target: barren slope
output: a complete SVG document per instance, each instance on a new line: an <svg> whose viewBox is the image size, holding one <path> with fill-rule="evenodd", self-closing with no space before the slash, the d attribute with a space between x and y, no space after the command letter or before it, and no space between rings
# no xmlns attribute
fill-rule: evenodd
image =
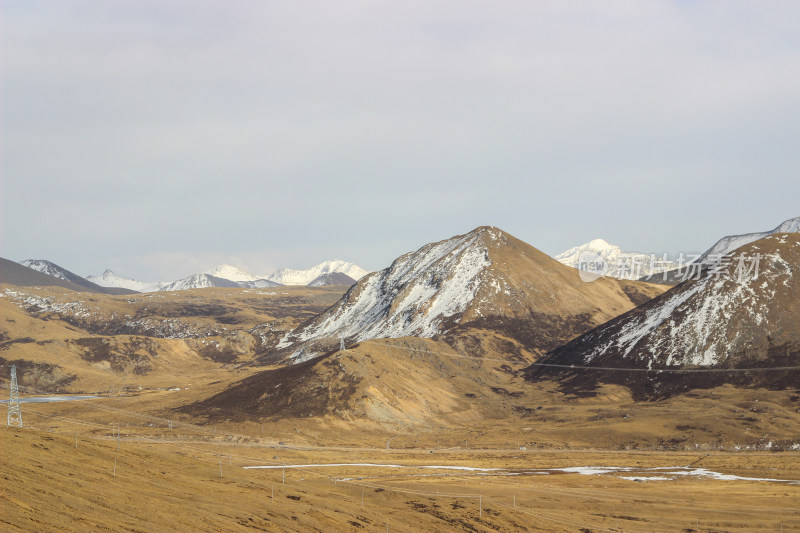
<svg viewBox="0 0 800 533"><path fill-rule="evenodd" d="M300 322L318 314L341 296L343 288L330 287L310 288L283 288L279 290L229 289L201 289L168 293L152 293L127 296L109 296L58 288L0 286L0 383L8 380L7 366L17 364L21 384L41 390L102 391L130 387L171 385L179 377L223 369L224 365L246 363L262 352L271 350L280 337Z"/></svg>

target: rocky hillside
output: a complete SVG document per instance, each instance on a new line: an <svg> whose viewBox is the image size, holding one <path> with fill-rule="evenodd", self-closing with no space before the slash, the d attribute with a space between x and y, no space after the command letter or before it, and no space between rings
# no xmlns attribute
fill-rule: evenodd
<svg viewBox="0 0 800 533"><path fill-rule="evenodd" d="M641 394L666 394L694 386L710 386L724 382L765 384L776 387L792 384L800 374L797 370L771 371L764 369L800 366L800 234L777 233L731 252L704 273L702 279L684 282L664 294L551 352L541 363L625 369L649 369L651 372L620 372L580 370L573 372L555 367L531 367L528 373L530 379L567 372L573 374L572 383L578 385L583 381L592 386L599 380L634 384ZM731 371L750 368L763 369L750 371ZM701 370L695 373L680 370Z"/></svg>

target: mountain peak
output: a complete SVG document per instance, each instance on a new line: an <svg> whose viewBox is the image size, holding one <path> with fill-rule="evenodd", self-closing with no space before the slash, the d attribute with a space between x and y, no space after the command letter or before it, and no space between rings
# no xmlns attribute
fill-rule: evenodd
<svg viewBox="0 0 800 533"><path fill-rule="evenodd" d="M618 246L612 245L603 239L602 238L598 238L590 241L583 246L590 248L599 248L603 249L612 248L619 248Z"/></svg>
<svg viewBox="0 0 800 533"><path fill-rule="evenodd" d="M605 262L605 270L597 273L607 276L633 280L670 270L678 266L648 254L636 252L625 252L619 246L611 244L600 238L593 240L565 251L553 257L559 262L577 269L584 269L588 263L597 264L598 257Z"/></svg>
<svg viewBox="0 0 800 533"><path fill-rule="evenodd" d="M266 277L266 279L284 285L307 285L318 278L327 274L340 273L344 274L355 280L359 280L369 272L355 264L337 259L325 261L306 270L285 269L281 269Z"/></svg>
<svg viewBox="0 0 800 533"><path fill-rule="evenodd" d="M255 281L259 278L240 268L227 264L221 264L203 273L219 278L226 279L232 281Z"/></svg>
<svg viewBox="0 0 800 533"><path fill-rule="evenodd" d="M109 293L119 294L124 293L109 287L94 283L91 279L81 277L66 269L50 261L41 259L29 259L20 262L23 266L62 280L70 282L94 292Z"/></svg>
<svg viewBox="0 0 800 533"><path fill-rule="evenodd" d="M278 350L292 351L291 357L296 361L308 359L343 338L354 341L388 337L434 337L452 332L459 328L490 326L496 330L508 325L507 338L515 339L532 350L542 353L564 340L632 307L633 303L616 280L605 279L589 284L581 282L577 272L559 263L535 248L494 227L480 227L468 233L425 245L394 260L390 267L365 277L347 292L339 302L320 315L287 334L277 346ZM541 332L559 329L556 335Z"/></svg>
<svg viewBox="0 0 800 533"><path fill-rule="evenodd" d="M114 288L122 288L140 292L155 292L165 285L165 283L155 282L144 282L122 276L107 268L102 274L98 276L90 275L86 277L91 282L103 287Z"/></svg>

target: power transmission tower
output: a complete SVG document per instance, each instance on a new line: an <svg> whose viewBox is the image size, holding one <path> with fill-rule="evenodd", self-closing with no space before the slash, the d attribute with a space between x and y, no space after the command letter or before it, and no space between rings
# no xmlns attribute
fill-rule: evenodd
<svg viewBox="0 0 800 533"><path fill-rule="evenodd" d="M19 393L16 370L16 365L11 365L10 398L8 404L8 412L7 425L10 427L23 427L19 397Z"/></svg>
<svg viewBox="0 0 800 533"><path fill-rule="evenodd" d="M344 338L340 338L340 351L345 351L346 349L345 345Z"/></svg>

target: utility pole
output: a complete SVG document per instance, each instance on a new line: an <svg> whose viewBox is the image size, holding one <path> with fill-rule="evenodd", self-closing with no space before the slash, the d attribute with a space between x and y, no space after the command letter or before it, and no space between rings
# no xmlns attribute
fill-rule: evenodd
<svg viewBox="0 0 800 533"><path fill-rule="evenodd" d="M19 397L19 392L17 379L16 366L12 365L10 370L11 374L10 391L10 398L8 404L8 411L7 426L12 427L23 427Z"/></svg>

